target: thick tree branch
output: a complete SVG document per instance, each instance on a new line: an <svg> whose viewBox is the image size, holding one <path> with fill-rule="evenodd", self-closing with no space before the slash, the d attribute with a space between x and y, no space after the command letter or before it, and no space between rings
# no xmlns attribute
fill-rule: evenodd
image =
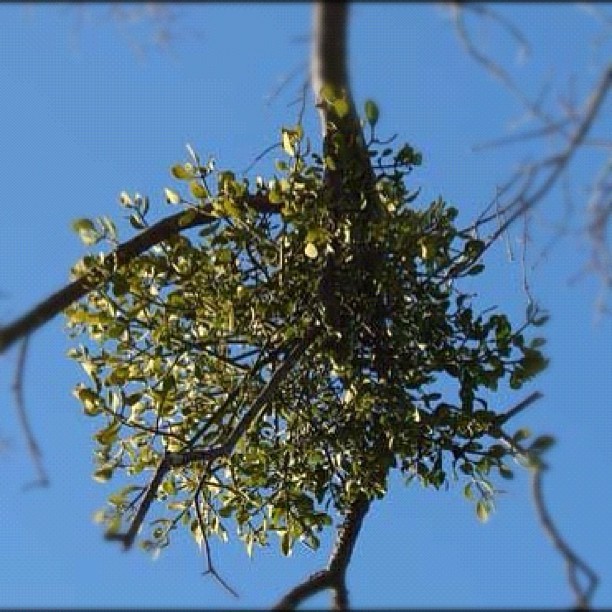
<svg viewBox="0 0 612 612"><path fill-rule="evenodd" d="M337 223L351 210L359 210L359 205L345 200L360 199L363 193L367 194L367 206L359 222L365 225L381 211L375 188L376 180L351 92L348 70L347 38L348 34L348 3L343 1L333 3L319 0L314 5L313 39L311 77L315 100L320 112L325 154L331 157L334 162L326 168L324 181ZM370 506L370 499L359 499L350 507L338 532L335 546L331 554L327 568L314 574L288 592L274 609L293 609L310 596L325 589L331 589L334 593L333 609L344 610L349 608L348 591L346 585L346 574L364 518ZM335 268L338 263L333 255L329 255L320 283L319 294L328 314L337 316L338 301L335 297ZM348 102L348 112L341 118L321 96L322 87L330 87ZM351 155L338 151L332 141L335 133L341 133ZM369 274L365 267L354 269L356 275L368 278ZM356 187L350 184L359 175L362 183ZM366 265L373 266L376 254L372 254ZM346 186L352 186L356 193L347 193ZM367 245L359 244L357 250Z"/></svg>
<svg viewBox="0 0 612 612"><path fill-rule="evenodd" d="M321 88L326 85L331 85L339 91L343 90L349 99L349 114L355 119L355 110L351 95L351 91L348 74L347 43L348 2L341 0L337 2L327 2L320 0L314 3L313 18L313 44L311 60L311 78L314 96L320 112L322 134L327 135L328 123L328 116L327 109L320 97Z"/></svg>
<svg viewBox="0 0 612 612"><path fill-rule="evenodd" d="M370 507L370 500L360 499L353 503L338 530L335 544L329 559L327 568L315 573L289 591L275 606L273 610L293 610L308 598L324 590L331 589L334 593L334 600L333 605L335 610L347 610L349 606L346 582L346 575L357 540L365 517Z"/></svg>
<svg viewBox="0 0 612 612"><path fill-rule="evenodd" d="M93 280L87 277L81 277L51 295L15 321L0 328L0 355L19 339L35 331L100 284L104 279ZM208 206L187 223L183 222L185 211L166 217L121 245L106 257L113 260L115 267L121 268L153 246L187 229L211 223L219 218L209 214L213 207ZM268 199L261 195L251 195L245 200L245 204L260 212L278 212L281 207L269 203Z"/></svg>

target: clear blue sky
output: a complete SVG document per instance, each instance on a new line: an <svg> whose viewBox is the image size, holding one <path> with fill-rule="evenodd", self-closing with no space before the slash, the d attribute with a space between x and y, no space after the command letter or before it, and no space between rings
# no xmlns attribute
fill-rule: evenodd
<svg viewBox="0 0 612 612"><path fill-rule="evenodd" d="M107 9L90 6L86 12L94 20L75 32L76 10L66 5L0 6L0 132L2 136L0 226L0 322L7 322L65 283L69 268L85 249L69 228L75 217L122 214L116 196L123 190L149 194L156 218L168 213L161 191L173 183L168 168L185 157L185 142L218 159L219 167L242 169L277 138L279 126L293 124L298 108L286 106L297 95L301 77L293 81L270 106L265 101L283 78L307 58L308 44L294 40L309 33L310 4L206 5L177 6L176 38L168 52L153 51L140 60L113 25L100 19ZM14 413L10 388L16 353L0 357L0 437L9 443L0 455L0 603L5 606L154 606L193 607L268 606L302 577L325 564L327 548L316 554L298 548L290 559L282 558L276 548L260 552L250 561L239 543L215 546L217 568L242 596L236 601L211 579L200 576L204 564L195 545L183 534L155 562L138 550L126 554L105 541L91 517L114 487L92 481L92 435L96 423L83 415L70 389L83 378L79 367L64 356L69 344L59 318L33 336L26 373L26 400L52 482L51 488L21 492L33 473ZM389 606L571 606L563 564L537 525L524 473L518 475L498 500L498 510L486 524L480 524L458 486L442 493L395 483L386 500L375 504L362 532L350 571L349 583L354 607ZM441 194L459 208L466 224L483 208L513 165L527 154L517 147L476 155L470 146L505 133L506 125L522 112L515 102L461 50L451 27L433 4L355 5L351 25L351 65L355 99L375 98L381 109L380 130L422 149L426 164L413 176L427 198ZM570 543L598 572L602 581L594 604L612 607L612 441L611 319L594 323L598 283L591 276L570 287L568 280L584 264L588 246L575 236L563 242L529 275L533 292L553 316L545 329L551 365L535 384L518 395L499 394L499 407L508 407L537 387L546 396L515 422L558 437L544 486L552 513ZM611 49L595 50L589 45L599 28L573 5L498 5L498 9L521 25L535 48L530 62L517 67L511 47L495 27L477 29L491 52L509 64L532 94L550 73L562 85L574 73L577 92L585 93L596 75L588 66ZM490 255L491 266L481 291L483 307L496 304L519 320L525 308L519 261L508 262L501 244ZM555 192L535 218L533 254L546 238L545 224L563 216L560 192ZM573 170L577 185L593 168L593 157L585 156ZM597 130L609 138L612 112ZM577 198L576 227L584 223ZM327 597L319 597L309 605L327 605ZM517 227L510 237L519 253ZM140 42L151 30L137 29Z"/></svg>

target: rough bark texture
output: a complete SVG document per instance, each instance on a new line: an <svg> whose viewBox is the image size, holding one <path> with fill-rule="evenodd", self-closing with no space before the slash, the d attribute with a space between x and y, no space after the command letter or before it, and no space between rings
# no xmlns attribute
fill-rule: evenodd
<svg viewBox="0 0 612 612"><path fill-rule="evenodd" d="M315 3L311 76L315 99L320 113L324 156L333 160L333 165L327 168L325 175L325 194L332 213L330 231L337 238L330 243L334 252L328 254L324 271L319 284L319 296L325 308L328 324L343 337L349 335L351 313L341 306L342 285L348 277L356 282L359 292L364 296L377 296L375 304L370 309L369 318L363 324L372 332L369 341L373 348L375 368L381 378L386 378L389 371L389 356L386 349L386 318L387 308L385 294L378 285L377 273L381 268L384 256L383 250L369 241L370 225L387 212L382 208L376 189L376 177L372 167L361 125L351 93L348 66L348 2L319 2ZM338 226L350 214L354 239L350 271L337 253L341 251L336 231ZM341 118L320 96L323 86L329 86L348 101L349 112ZM346 354L349 348L340 341L337 348L339 354ZM346 150L339 150L335 140L340 135Z"/></svg>

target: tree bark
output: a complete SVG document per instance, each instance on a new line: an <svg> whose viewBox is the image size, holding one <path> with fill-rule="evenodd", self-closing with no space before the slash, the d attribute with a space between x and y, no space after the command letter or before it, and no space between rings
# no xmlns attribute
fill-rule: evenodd
<svg viewBox="0 0 612 612"><path fill-rule="evenodd" d="M350 335L351 315L342 304L342 287L351 276L362 296L377 296L363 324L372 332L368 344L372 345L374 366L379 377L386 379L389 373L390 359L386 346L386 329L387 307L384 291L378 285L380 280L377 275L384 262L384 254L380 246L370 243L370 226L388 212L382 208L376 187L376 176L371 163L361 124L351 92L348 65L348 28L349 2L327 2L319 0L314 5L313 42L311 65L311 78L316 104L320 112L324 157L332 163L327 163L324 177L325 197L331 212L329 229L334 237L331 242L332 252L327 254L324 270L319 283L319 297L323 305L328 325L342 337ZM351 231L353 238L351 270L338 254L341 250L338 227L351 216ZM348 102L348 112L340 117L320 93L324 87L330 88ZM346 357L350 349L346 338L336 343L339 358ZM343 144L339 146L336 139L339 135Z"/></svg>

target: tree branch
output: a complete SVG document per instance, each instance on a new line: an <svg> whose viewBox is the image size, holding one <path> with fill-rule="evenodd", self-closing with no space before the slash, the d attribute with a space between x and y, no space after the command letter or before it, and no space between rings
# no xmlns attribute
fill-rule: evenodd
<svg viewBox="0 0 612 612"><path fill-rule="evenodd" d="M23 382L26 358L29 336L25 336L22 342L17 361L14 380L12 386L18 418L27 443L29 453L37 473L37 479L26 487L28 488L48 486L49 480L42 461L42 454L33 432L26 409L23 394Z"/></svg>
<svg viewBox="0 0 612 612"><path fill-rule="evenodd" d="M612 85L612 64L610 64L603 73L600 80L587 101L582 119L572 134L565 148L556 155L535 165L534 170L538 170L550 164L552 168L549 175L534 193L530 194L522 192L517 195L510 204L504 207L506 211L520 202L520 205L508 218L492 236L491 241L496 240L515 220L537 204L551 189L567 166L588 133L603 104L607 93Z"/></svg>
<svg viewBox="0 0 612 612"><path fill-rule="evenodd" d="M0 355L19 339L34 332L69 306L83 297L101 283L105 279L92 279L84 276L69 284L51 295L15 321L0 328ZM126 242L118 246L118 248L106 257L112 259L117 268L123 267L153 246L187 229L212 223L219 218L210 214L212 207L208 204L202 211L198 210L196 216L187 223L182 222L186 213L183 211L163 219ZM265 195L247 195L244 204L262 213L279 212L281 206L271 204Z"/></svg>
<svg viewBox="0 0 612 612"><path fill-rule="evenodd" d="M588 564L581 559L572 549L561 535L550 514L543 495L542 474L547 467L538 453L525 448L502 430L502 438L515 453L526 460L531 472L531 490L536 512L542 528L566 563L567 575L569 585L576 598L576 609L589 609L592 598L596 590L599 580L597 575ZM509 414L517 410L525 408L527 403L533 402L532 395L505 414ZM587 578L588 584L584 588L580 583L578 577L580 572Z"/></svg>
<svg viewBox="0 0 612 612"><path fill-rule="evenodd" d="M527 408L533 403L543 397L542 393L538 391L533 392L526 398L504 413L499 417L498 424L502 424L506 422Z"/></svg>
<svg viewBox="0 0 612 612"><path fill-rule="evenodd" d="M544 111L544 95L549 90L545 84L541 94L533 100L521 90L508 71L482 50L473 39L466 24L466 14L471 13L483 18L491 18L513 38L522 50L526 50L526 41L519 29L499 14L482 4L455 1L448 3L459 40L469 56L495 78L517 99L527 112L527 117L536 119L540 126L518 135L504 137L479 145L474 150L496 147L546 136L559 136L564 142L553 154L528 164L523 164L500 189L495 203L499 210L492 212L491 206L484 212L476 223L475 228L496 219L500 225L489 239L488 245L492 244L519 218L545 198L566 174L567 169L579 149L596 143L610 151L610 145L606 140L593 142L588 136L596 119L603 114L603 104L606 94L612 86L612 65L604 66L600 77L582 108L578 108L571 100L559 99L562 115L559 119ZM605 238L601 239L612 215L612 207L605 205L598 208L594 234L590 223L586 231L593 244L593 257L586 269L591 269L601 276L603 291L610 289L610 249ZM506 201L503 206L498 206L497 201L503 193ZM597 176L593 180L593 191L597 192ZM593 212L589 204L586 212Z"/></svg>
<svg viewBox="0 0 612 612"><path fill-rule="evenodd" d="M326 569L316 572L292 589L274 606L273 610L293 610L306 599L324 590L331 589L334 593L334 599L333 606L335 610L345 610L349 609L348 593L346 582L346 575L357 540L365 517L371 505L370 499L359 499L352 504L337 532L336 542L329 559Z"/></svg>
<svg viewBox="0 0 612 612"><path fill-rule="evenodd" d="M570 547L560 534L553 520L550 515L545 502L542 489L542 474L544 467L537 466L532 469L532 494L537 513L542 527L554 546L565 560L569 585L576 598L576 607L583 610L589 609L590 603L598 584L598 576ZM579 571L586 577L589 583L586 587L582 587L578 579Z"/></svg>
<svg viewBox="0 0 612 612"><path fill-rule="evenodd" d="M218 446L210 448L190 448L177 452L169 452L165 454L147 488L136 514L126 533L107 533L105 537L109 540L121 542L126 550L131 548L161 484L167 472L173 468L179 468L199 461L209 466L217 458L231 456L239 441L249 428L260 416L282 383L311 345L319 332L318 328L312 326L306 332L302 339L293 349L274 373L266 385L236 426L226 442Z"/></svg>

